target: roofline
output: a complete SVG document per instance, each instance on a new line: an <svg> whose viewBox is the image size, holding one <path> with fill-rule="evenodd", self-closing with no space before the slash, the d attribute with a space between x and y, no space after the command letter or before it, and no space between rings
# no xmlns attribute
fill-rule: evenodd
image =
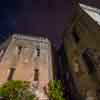
<svg viewBox="0 0 100 100"><path fill-rule="evenodd" d="M17 33L12 33L12 38L20 39L31 40L33 41L38 39L40 41L45 42L49 42L51 45L51 42L47 37L39 36L34 35L36 36L33 35L29 35Z"/></svg>
<svg viewBox="0 0 100 100"><path fill-rule="evenodd" d="M79 6L84 9L85 9L98 13L100 16L100 9L98 8L97 8L90 6L80 3L79 2Z"/></svg>

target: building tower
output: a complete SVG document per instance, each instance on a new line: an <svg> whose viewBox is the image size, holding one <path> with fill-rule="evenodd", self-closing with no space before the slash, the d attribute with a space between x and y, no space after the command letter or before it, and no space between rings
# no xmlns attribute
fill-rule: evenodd
<svg viewBox="0 0 100 100"><path fill-rule="evenodd" d="M49 81L53 79L53 75L52 66L53 68L52 61L52 56L51 43L47 38L41 37L34 37L26 36L22 35L14 34L10 39L8 46L6 50L3 49L5 48L1 48L0 53L1 57L0 66L0 82L1 84L7 81L8 80L20 80L27 81L31 82L31 84L34 89L38 88L41 92L43 89L43 88L47 86Z"/></svg>

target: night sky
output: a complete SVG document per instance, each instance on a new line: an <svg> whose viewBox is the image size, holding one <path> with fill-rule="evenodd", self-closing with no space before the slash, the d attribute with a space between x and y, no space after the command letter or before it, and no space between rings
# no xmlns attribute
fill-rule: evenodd
<svg viewBox="0 0 100 100"><path fill-rule="evenodd" d="M52 41L54 46L58 48L59 47L61 43L60 38L60 34L63 32L66 25L64 24L68 24L69 25L71 18L71 17L74 13L73 4L71 3L75 0L3 0L1 1L0 2L0 38L1 36L0 41L1 41L5 40L8 36L8 33L11 32L22 32L22 33L35 35L39 34L46 35ZM100 8L100 0L82 0L84 1L83 3L87 4Z"/></svg>

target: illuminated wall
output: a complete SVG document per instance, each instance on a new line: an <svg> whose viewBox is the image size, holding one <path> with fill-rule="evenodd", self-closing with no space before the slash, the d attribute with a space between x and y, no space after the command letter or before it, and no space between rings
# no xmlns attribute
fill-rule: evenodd
<svg viewBox="0 0 100 100"><path fill-rule="evenodd" d="M7 49L3 56L1 61L0 64L0 81L1 83L11 79L16 80L22 80L34 82L34 81L38 81L42 84L41 82L47 83L48 81L53 79L52 68L52 60L51 45L50 41L46 38L40 37L31 37L19 35L13 35L10 43L9 44ZM1 52L2 54L2 49Z"/></svg>

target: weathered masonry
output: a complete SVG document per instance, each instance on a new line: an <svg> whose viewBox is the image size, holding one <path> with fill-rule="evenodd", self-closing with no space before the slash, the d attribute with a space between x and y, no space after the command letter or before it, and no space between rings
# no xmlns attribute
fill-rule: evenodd
<svg viewBox="0 0 100 100"><path fill-rule="evenodd" d="M33 37L21 35L15 34L10 38L8 46L5 51L4 48L1 48L0 53L0 72L0 84L8 80L20 80L29 81L33 83L37 81L40 85L40 86L44 87L48 82L48 81L53 79L52 66L52 54L51 45L50 41L46 38L42 37Z"/></svg>

